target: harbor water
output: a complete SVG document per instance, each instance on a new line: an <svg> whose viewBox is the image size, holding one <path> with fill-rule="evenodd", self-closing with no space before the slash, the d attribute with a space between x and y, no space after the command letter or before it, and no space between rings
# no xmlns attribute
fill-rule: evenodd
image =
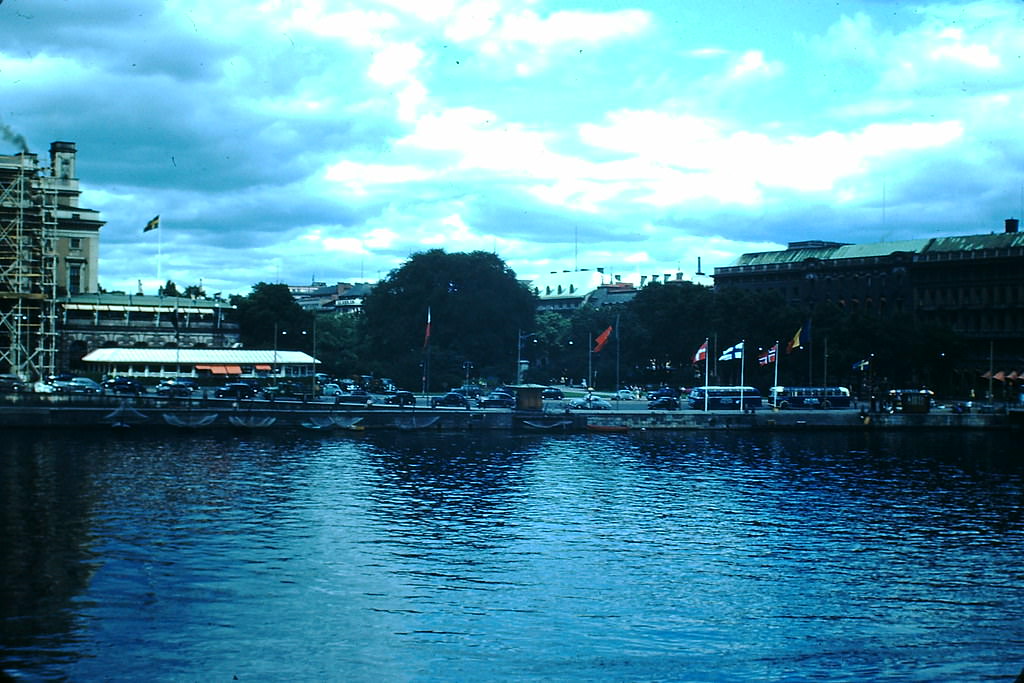
<svg viewBox="0 0 1024 683"><path fill-rule="evenodd" d="M695 681L1012 681L1024 666L1024 463L1019 434L1008 432L710 432L553 435L400 431L325 434L212 431L148 433L142 429L120 432L7 432L0 444L0 671L15 680L466 681L524 680Z"/></svg>

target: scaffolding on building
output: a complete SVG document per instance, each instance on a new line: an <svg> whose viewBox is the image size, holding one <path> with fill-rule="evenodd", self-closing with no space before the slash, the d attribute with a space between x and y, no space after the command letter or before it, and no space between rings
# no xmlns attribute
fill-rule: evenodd
<svg viewBox="0 0 1024 683"><path fill-rule="evenodd" d="M58 335L57 328L57 188L52 179L43 174L36 155L26 151L12 156L0 155L0 372L16 374L26 380L44 378L55 372Z"/></svg>

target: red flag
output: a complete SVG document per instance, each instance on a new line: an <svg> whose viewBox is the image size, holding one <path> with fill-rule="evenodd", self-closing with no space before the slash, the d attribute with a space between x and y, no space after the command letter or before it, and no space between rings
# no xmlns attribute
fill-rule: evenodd
<svg viewBox="0 0 1024 683"><path fill-rule="evenodd" d="M612 326L610 326L598 336L595 341L595 346L593 350L594 353L600 352L608 342L613 330Z"/></svg>
<svg viewBox="0 0 1024 683"><path fill-rule="evenodd" d="M429 306L428 308L426 322L425 334L424 343L424 348L428 348L430 338L431 332L431 310Z"/></svg>
<svg viewBox="0 0 1024 683"><path fill-rule="evenodd" d="M696 364L707 359L708 349L708 340L705 340L699 348L694 356L692 363Z"/></svg>

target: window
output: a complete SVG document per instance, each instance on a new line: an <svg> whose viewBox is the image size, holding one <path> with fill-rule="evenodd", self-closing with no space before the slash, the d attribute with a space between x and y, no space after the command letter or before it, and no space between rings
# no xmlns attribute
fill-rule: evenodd
<svg viewBox="0 0 1024 683"><path fill-rule="evenodd" d="M69 243L70 241L70 249L77 251L81 250L81 242L82 242L81 238L70 238Z"/></svg>
<svg viewBox="0 0 1024 683"><path fill-rule="evenodd" d="M82 264L73 263L68 266L68 292L71 294L79 294L82 290Z"/></svg>

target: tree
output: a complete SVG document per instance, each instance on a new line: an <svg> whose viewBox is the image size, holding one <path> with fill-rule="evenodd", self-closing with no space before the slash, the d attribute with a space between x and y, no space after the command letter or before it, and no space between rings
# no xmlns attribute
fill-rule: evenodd
<svg viewBox="0 0 1024 683"><path fill-rule="evenodd" d="M166 297L177 297L181 296L177 289L176 284L172 280L168 280L165 285L158 290L158 295Z"/></svg>
<svg viewBox="0 0 1024 683"><path fill-rule="evenodd" d="M284 284L271 284L260 282L253 286L252 291L246 297L234 296L231 301L235 307L240 330L240 338L243 345L252 348L312 351L312 314L302 309Z"/></svg>
<svg viewBox="0 0 1024 683"><path fill-rule="evenodd" d="M514 379L517 335L532 328L536 297L517 280L514 272L497 256L489 252L451 253L436 249L415 254L375 286L364 302L366 345L368 357L382 372L386 371L401 384L417 387L424 372L420 364L428 362L426 335L428 312L430 317L429 370L432 387L458 384L465 373L464 363L472 363L478 375L510 381Z"/></svg>

